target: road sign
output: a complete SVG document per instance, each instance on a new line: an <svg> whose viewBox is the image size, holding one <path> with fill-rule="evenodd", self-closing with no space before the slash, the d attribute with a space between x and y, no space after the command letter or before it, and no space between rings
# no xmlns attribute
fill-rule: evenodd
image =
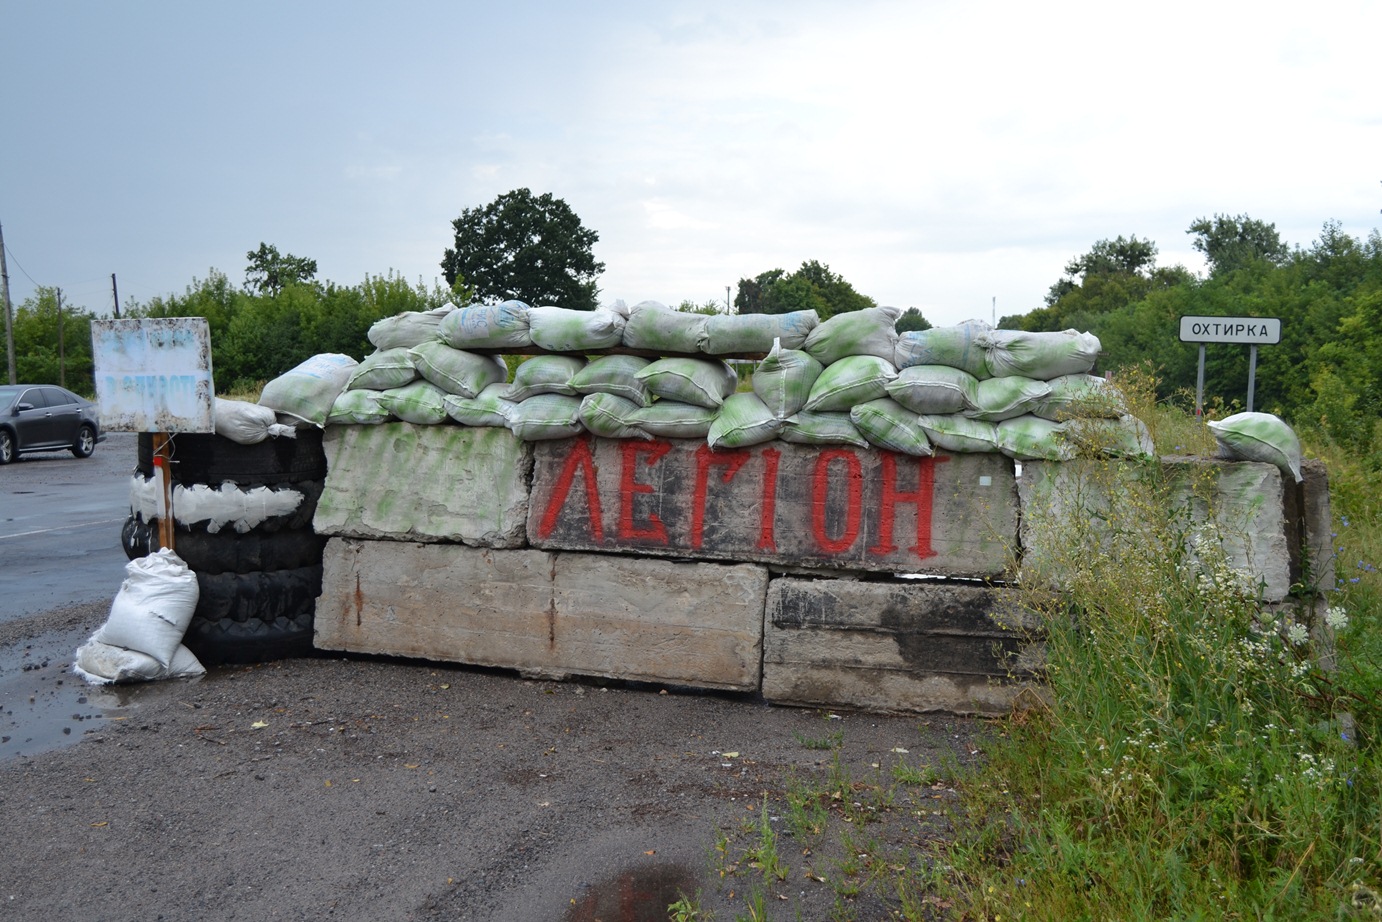
<svg viewBox="0 0 1382 922"><path fill-rule="evenodd" d="M1280 344L1281 320L1277 318L1184 316L1180 320L1179 341L1193 343L1223 343L1253 345L1269 345Z"/></svg>
<svg viewBox="0 0 1382 922"><path fill-rule="evenodd" d="M109 431L164 432L210 432L214 431L212 371L208 326L204 318L149 318L130 320L93 320L92 331L95 387L102 428Z"/></svg>

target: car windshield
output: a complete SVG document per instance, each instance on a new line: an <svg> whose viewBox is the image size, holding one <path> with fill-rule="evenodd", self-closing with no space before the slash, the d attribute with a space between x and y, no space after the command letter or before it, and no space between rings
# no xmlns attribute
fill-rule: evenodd
<svg viewBox="0 0 1382 922"><path fill-rule="evenodd" d="M21 392L27 389L27 386L19 385L0 385L0 407L6 406L13 402Z"/></svg>

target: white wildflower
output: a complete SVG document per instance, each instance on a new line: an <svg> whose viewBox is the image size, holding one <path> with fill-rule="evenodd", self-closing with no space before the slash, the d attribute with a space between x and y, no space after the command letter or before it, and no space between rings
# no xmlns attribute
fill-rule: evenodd
<svg viewBox="0 0 1382 922"><path fill-rule="evenodd" d="M1308 642L1309 638L1309 633L1307 629L1304 625L1297 623L1292 623L1287 630L1287 639L1293 646L1302 646Z"/></svg>
<svg viewBox="0 0 1382 922"><path fill-rule="evenodd" d="M1347 628L1349 621L1347 613L1342 607L1331 607L1326 610L1325 619L1326 623L1332 630L1341 631Z"/></svg>

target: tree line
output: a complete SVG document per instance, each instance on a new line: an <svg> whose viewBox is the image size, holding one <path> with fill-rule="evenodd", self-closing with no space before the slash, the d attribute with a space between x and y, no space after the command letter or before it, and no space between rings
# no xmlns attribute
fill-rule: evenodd
<svg viewBox="0 0 1382 922"><path fill-rule="evenodd" d="M1382 237L1376 229L1364 240L1345 234L1338 221L1328 221L1309 247L1292 247L1280 240L1274 225L1246 216L1218 215L1195 220L1188 229L1194 248L1205 256L1208 271L1203 278L1181 266L1157 267L1155 242L1132 236L1097 241L1089 252L1071 260L1046 295L1044 306L1025 314L1001 318L999 327L1043 332L1073 328L1099 335L1105 356L1100 367L1110 371L1147 362L1159 375L1163 399L1189 401L1193 397L1199 346L1178 341L1180 316L1242 316L1281 319L1281 343L1258 348L1254 404L1257 410L1275 413L1294 425L1364 454L1373 452L1382 404ZM1245 406L1250 352L1246 346L1208 344L1206 348L1205 393L1227 412Z"/></svg>

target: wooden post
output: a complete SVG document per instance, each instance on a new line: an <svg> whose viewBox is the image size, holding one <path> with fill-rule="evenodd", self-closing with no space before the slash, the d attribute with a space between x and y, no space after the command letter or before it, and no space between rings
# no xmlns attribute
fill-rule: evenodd
<svg viewBox="0 0 1382 922"><path fill-rule="evenodd" d="M171 459L169 448L171 441L171 434L164 432L154 433L154 468L159 480L158 508L159 530L159 542L161 547L174 550L174 528L172 504L171 473L170 469Z"/></svg>

